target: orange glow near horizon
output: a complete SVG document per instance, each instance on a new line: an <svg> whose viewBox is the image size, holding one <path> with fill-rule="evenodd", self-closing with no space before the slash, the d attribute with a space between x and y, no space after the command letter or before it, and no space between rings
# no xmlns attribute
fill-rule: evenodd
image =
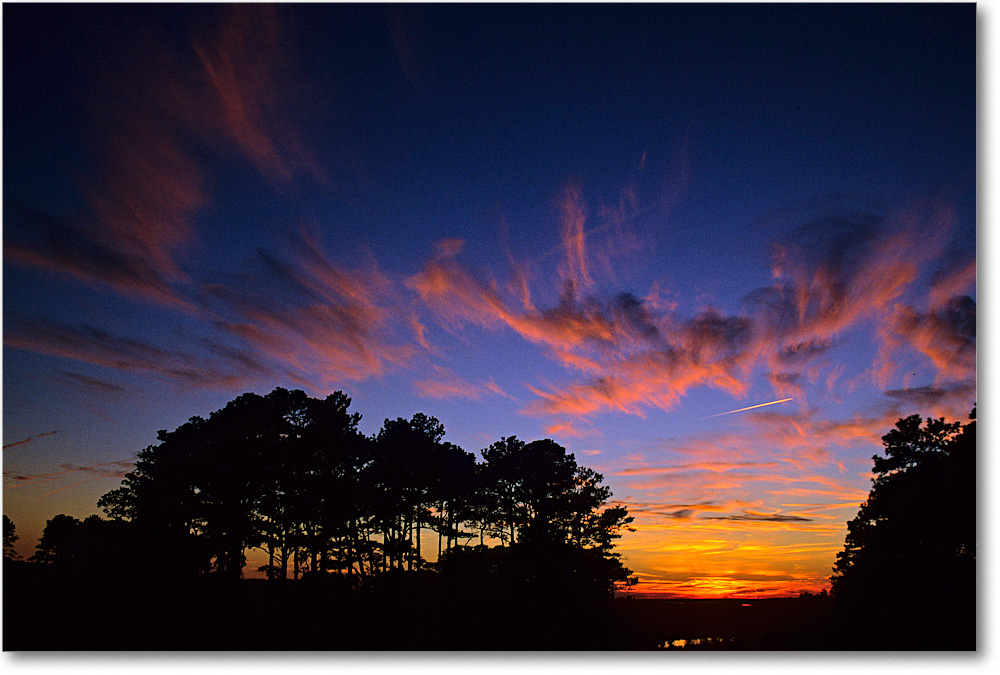
<svg viewBox="0 0 1000 675"><path fill-rule="evenodd" d="M797 596L803 592L818 593L828 588L832 564L837 552L842 549L846 527L832 518L823 525L795 522L686 520L676 519L671 523L646 523L650 519L639 516L636 520L636 532L619 547L626 565L637 571L639 583L628 592L638 596L672 598L756 598ZM847 507L845 513L857 507Z"/></svg>

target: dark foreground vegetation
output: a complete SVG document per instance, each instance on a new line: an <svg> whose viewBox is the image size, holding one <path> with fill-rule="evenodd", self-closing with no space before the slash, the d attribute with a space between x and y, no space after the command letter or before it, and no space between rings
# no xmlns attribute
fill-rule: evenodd
<svg viewBox="0 0 1000 675"><path fill-rule="evenodd" d="M481 451L482 460L444 441L441 423L423 415L389 421L370 439L357 432L358 415L348 413L349 400L339 392L322 401L279 389L266 397L243 395L207 419L195 418L141 453L134 472L99 502L111 519L52 517L30 561L17 559L15 525L4 515L4 649L15 650L611 650L692 649L761 650L976 649L975 410L968 425L908 416L883 438L886 456L875 456L873 489L853 521L834 569L831 594L767 600L646 600L629 597L630 578L613 545L631 521L623 505L611 505L600 475L576 464L574 457L551 440L526 443L510 436ZM248 548L268 553L262 579L242 579ZM425 547L436 538L436 558L429 562Z"/></svg>
<svg viewBox="0 0 1000 675"><path fill-rule="evenodd" d="M349 589L340 577L307 577L299 581L231 580L213 576L159 583L52 576L47 569L25 564L19 572L5 575L4 649L20 650L486 650L615 649L622 643L608 630L607 601L583 600L567 596L542 598L526 592L523 586L498 582L469 586L460 578L447 578L431 572L388 572L362 589Z"/></svg>
<svg viewBox="0 0 1000 675"><path fill-rule="evenodd" d="M48 576L45 570L24 563L22 573L5 574L4 648L8 650L364 650L444 651L575 650L975 650L975 617L938 614L930 605L914 616L893 612L893 621L876 621L847 610L832 596L753 600L665 600L645 599L583 600L571 597L539 597L511 585L455 586L431 572L389 574L370 588L351 591L331 578L269 583L263 579L234 581L204 576L189 583L145 584Z"/></svg>
<svg viewBox="0 0 1000 675"><path fill-rule="evenodd" d="M5 574L4 648L10 650L515 650L656 650L682 639L704 641L685 649L848 649L854 645L831 640L832 604L829 598L745 601L717 600L683 601L630 599L596 600L528 594L515 585L498 583L470 587L428 572L387 574L370 588L350 590L333 578L308 577L298 582L269 583L263 580L232 580L204 577L184 583L134 585L131 581L53 576L50 569L24 564Z"/></svg>
<svg viewBox="0 0 1000 675"><path fill-rule="evenodd" d="M831 589L844 623L872 645L901 643L900 648L933 649L975 649L976 641L976 409L966 424L929 418L923 421L917 414L900 420L883 438L884 456L873 455L873 487L855 518L849 521L844 549L837 557Z"/></svg>

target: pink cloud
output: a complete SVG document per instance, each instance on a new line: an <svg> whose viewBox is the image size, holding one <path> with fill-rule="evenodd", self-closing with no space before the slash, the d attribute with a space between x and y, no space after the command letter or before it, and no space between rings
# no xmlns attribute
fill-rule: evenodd
<svg viewBox="0 0 1000 675"><path fill-rule="evenodd" d="M602 435L598 429L590 428L582 428L572 421L564 421L545 426L545 434L558 437L582 439L598 437ZM584 454L595 455L600 453L600 451L584 451Z"/></svg>
<svg viewBox="0 0 1000 675"><path fill-rule="evenodd" d="M513 398L492 381L480 384L475 384L465 381L449 369L438 366L432 366L433 376L413 382L419 395L427 398L477 400L486 395L498 395L507 398Z"/></svg>
<svg viewBox="0 0 1000 675"><path fill-rule="evenodd" d="M705 462L681 464L677 465L644 467L625 469L615 474L620 476L645 475L666 475L694 471L705 471L719 473L737 469L758 468L773 468L779 465L775 462L757 462L753 461L731 462L709 461Z"/></svg>
<svg viewBox="0 0 1000 675"><path fill-rule="evenodd" d="M53 431L45 432L33 435L18 441L5 444L1 447L4 449L8 449L27 444L35 440L56 434L58 433L58 429Z"/></svg>
<svg viewBox="0 0 1000 675"><path fill-rule="evenodd" d="M105 91L111 106L104 100L96 127L101 135L94 152L98 171L81 180L90 212L79 216L61 217L27 208L13 224L15 233L5 243L5 257L14 262L81 280L92 285L104 285L119 293L194 313L194 305L180 293L177 287L190 281L179 259L197 245L197 234L191 220L208 203L204 174L176 132L175 104L160 87L137 86L144 76L154 81L169 77L162 59L151 60L164 72L105 74L97 88ZM119 75L123 82L112 85L108 81ZM153 91L148 97L140 92Z"/></svg>
<svg viewBox="0 0 1000 675"><path fill-rule="evenodd" d="M108 287L113 291L197 315L201 312L183 261L198 246L197 217L210 204L209 179L198 155L206 148L227 153L232 146L273 184L284 185L301 173L323 179L323 173L296 127L293 111L296 94L291 83L302 81L289 55L291 43L282 30L275 7L232 5L223 10L224 18L217 32L195 44L192 54L169 48L153 40L146 46L150 57L139 62L123 59L90 78L95 173L80 180L89 210L81 216L61 217L28 209L12 222L3 252L9 261Z"/></svg>
<svg viewBox="0 0 1000 675"><path fill-rule="evenodd" d="M560 275L567 287L576 292L584 290L593 285L593 280L589 272L586 250L586 207L580 186L571 184L565 189L561 203L561 226L560 235L565 254L565 259L560 269Z"/></svg>
<svg viewBox="0 0 1000 675"><path fill-rule="evenodd" d="M74 325L48 320L27 317L17 314L8 314L4 332L4 347L66 358L121 371L156 375L184 386L220 390L249 384L256 375L273 372L246 354L218 352L211 357L186 350L160 347L143 340L124 337L86 325Z"/></svg>
<svg viewBox="0 0 1000 675"><path fill-rule="evenodd" d="M960 296L976 288L977 272L977 260L973 258L963 263L957 264L953 268L946 270L936 278L932 284L929 296L929 307L933 310L941 308L953 298Z"/></svg>
<svg viewBox="0 0 1000 675"><path fill-rule="evenodd" d="M808 255L786 247L777 249L774 270L776 283L755 295L748 315L726 315L710 307L688 319L677 314L674 307L657 303L657 291L641 301L627 294L608 300L576 297L574 288L592 285L587 271L584 220L579 190L567 191L561 233L567 258L560 266L560 278L573 282L555 307L537 310L520 272L517 282L509 287L521 296L520 308L501 291L497 283L479 280L456 261L461 246L452 240L439 245L437 254L407 283L445 324L455 329L465 323L493 330L507 327L528 341L547 347L549 355L563 366L589 374L590 380L530 387L538 397L524 409L531 414L591 415L609 409L642 416L647 408L673 409L692 387L716 387L738 398L746 395L753 369L762 363L772 367L771 381L778 395L804 397L800 379L805 375L813 383L823 375L816 363L845 331L866 321L881 321L916 281L918 265L937 254L921 237L928 225L922 221L906 229L887 227L869 234L862 251L848 235L841 246L850 247L851 255L810 262ZM946 210L928 215L931 225L946 227L950 217ZM929 355L930 349L917 340L916 345Z"/></svg>
<svg viewBox="0 0 1000 675"><path fill-rule="evenodd" d="M284 34L276 7L267 5L233 5L226 8L224 20L213 40L197 44L195 48L218 111L212 118L217 121L235 147L269 179L279 184L288 183L300 172L323 179L324 173L296 128L291 115L292 104L297 94L292 84L303 80L289 57L293 45Z"/></svg>
<svg viewBox="0 0 1000 675"><path fill-rule="evenodd" d="M262 270L245 276L240 283L217 284L207 288L213 299L212 311L219 317L217 325L239 340L249 352L284 372L294 372L312 388L325 389L347 380L357 380L380 375L407 367L416 353L421 335L400 295L398 285L372 262L365 266L349 269L334 263L328 258L311 232L303 230L285 258L262 252ZM274 287L284 288L284 294L275 294Z"/></svg>
<svg viewBox="0 0 1000 675"><path fill-rule="evenodd" d="M976 367L976 302L967 296L956 296L938 307L927 312L920 312L907 305L898 305L888 324L893 335L883 335L889 353L900 346L906 345L926 356L937 370L937 382L975 377Z"/></svg>

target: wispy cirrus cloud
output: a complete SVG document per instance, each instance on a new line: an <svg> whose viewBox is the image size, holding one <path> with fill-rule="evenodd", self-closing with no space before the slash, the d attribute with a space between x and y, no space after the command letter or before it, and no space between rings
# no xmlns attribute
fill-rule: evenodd
<svg viewBox="0 0 1000 675"><path fill-rule="evenodd" d="M561 239L565 254L560 269L560 275L565 285L577 292L587 291L594 283L590 274L586 250L586 208L580 185L570 185L565 189L561 205Z"/></svg>
<svg viewBox="0 0 1000 675"><path fill-rule="evenodd" d="M57 356L125 372L152 374L187 387L219 389L285 381L318 391L348 381L377 376L408 366L422 337L413 322L402 319L412 314L398 284L373 263L348 269L331 261L312 232L304 229L289 239L290 247L282 252L259 251L255 260L240 273L219 276L196 287L188 294L198 317L220 333L210 338L194 334L175 338L172 343L118 334L86 324L75 324L8 312L3 342L7 347ZM73 383L110 393L115 386L62 370ZM482 384L481 393L510 396L491 381Z"/></svg>
<svg viewBox="0 0 1000 675"><path fill-rule="evenodd" d="M897 306L888 325L893 335L886 338L888 345L886 349L891 351L905 345L925 355L933 364L937 372L937 381L960 380L974 376L976 367L976 303L970 296L955 296L944 303L940 307L923 312L905 304Z"/></svg>
<svg viewBox="0 0 1000 675"><path fill-rule="evenodd" d="M22 474L11 471L4 471L3 476L7 483L3 487L7 489L62 480L69 476L84 474L94 479L120 478L133 469L135 462L135 457L90 465L60 464L57 471L34 474Z"/></svg>
<svg viewBox="0 0 1000 675"><path fill-rule="evenodd" d="M367 265L348 269L329 260L312 231L301 230L288 253L278 254L261 250L251 269L242 275L224 277L204 287L216 326L240 343L246 351L270 363L277 363L287 372L297 373L300 381L321 389L333 383L376 376L407 365L418 350L420 335L412 323L399 319L408 315L396 283L371 261Z"/></svg>
<svg viewBox="0 0 1000 675"><path fill-rule="evenodd" d="M954 298L967 294L976 287L977 271L977 260L973 255L965 258L960 257L955 259L936 274L932 279L928 300L928 306L933 310L939 309Z"/></svg>
<svg viewBox="0 0 1000 675"><path fill-rule="evenodd" d="M132 59L112 59L113 65L100 72L88 72L90 97L85 103L92 132L91 145L97 171L83 175L79 181L87 208L73 215L53 214L39 208L21 207L7 223L4 253L7 260L107 288L123 295L191 312L192 306L179 287L190 281L181 260L199 241L193 219L209 202L204 169L192 156L184 130L187 111L200 97L186 88L190 81L178 56L152 41L148 46L153 57L139 62Z"/></svg>
<svg viewBox="0 0 1000 675"><path fill-rule="evenodd" d="M764 522L775 522L779 523L794 522L810 522L814 519L797 515L781 514L767 514L747 511L742 513L720 516L704 516L709 520L751 521Z"/></svg>
<svg viewBox="0 0 1000 675"><path fill-rule="evenodd" d="M91 74L89 102L96 172L80 178L87 209L71 215L57 214L29 205L13 205L5 224L4 256L8 261L106 288L121 294L197 315L200 307L191 296L191 276L185 265L189 254L200 246L197 218L212 202L209 172L203 157L207 149L226 156L234 148L274 186L285 186L299 174L322 180L324 174L298 130L292 110L296 94L293 83L303 80L289 57L289 39L281 25L276 7L235 5L224 8L218 29L181 51L151 40L147 59L110 59L105 71Z"/></svg>
<svg viewBox="0 0 1000 675"><path fill-rule="evenodd" d="M126 459L84 466L72 464L60 464L57 471L35 474L22 474L7 470L3 472L4 490L34 486L52 487L49 491L32 496L41 499L86 484L98 481L121 479L135 467L135 457ZM74 481L64 485L66 480ZM83 480L72 480L78 478Z"/></svg>
<svg viewBox="0 0 1000 675"><path fill-rule="evenodd" d="M492 381L477 384L466 381L451 370L440 366L432 366L432 376L414 381L414 387L419 395L427 398L448 399L479 400L484 396L495 395L514 400L513 397Z"/></svg>
<svg viewBox="0 0 1000 675"><path fill-rule="evenodd" d="M643 405L673 406L687 389L698 384L711 384L742 393L747 385L732 376L726 366L737 360L749 326L743 319L724 317L709 310L680 326L668 319L665 326L658 326L642 301L626 293L607 300L590 298L579 300L570 286L558 305L548 310L517 310L506 301L494 284L484 283L460 266L454 258L461 246L454 241L440 244L436 255L408 283L442 320L454 328L464 322L488 328L508 327L528 341L545 346L553 357L570 368L605 375L570 388L553 391L532 387L540 399L527 407L528 412L586 414L609 408L641 414ZM678 338L672 344L663 339L664 329L674 329Z"/></svg>
<svg viewBox="0 0 1000 675"><path fill-rule="evenodd" d="M767 375L769 383L776 394L789 397L791 399L802 399L805 397L803 385L803 374L798 372L780 372L776 373L772 372Z"/></svg>
<svg viewBox="0 0 1000 675"><path fill-rule="evenodd" d="M304 246L305 253L283 261L263 251L261 256L272 269L266 276L252 272L218 283L192 279L187 253L200 247L197 219L211 203L211 178L204 151L227 157L234 151L276 187L283 188L299 176L324 177L296 123L297 82L301 80L278 9L236 6L222 9L219 25L191 41L188 50L151 43L151 58L139 62L111 59L109 70L94 75L95 155L100 171L83 181L87 211L67 217L24 206L14 219L16 233L5 242L5 255L12 261L110 288L118 293L172 307L222 326L239 346L216 342L199 346L225 362L244 365L248 375L263 375L274 368L267 360L279 360L297 373L318 367L324 379L378 375L407 362L413 350L387 335L398 332L396 316L386 316L384 297L376 300L367 288L385 289L384 275L332 266L317 246ZM580 185L571 185L562 194L560 224L562 262L557 265L566 290L563 303L546 311L512 312L496 289L478 281L452 261L460 246L444 241L436 258L410 283L422 296L440 299L442 288L451 288L453 314L475 323L507 325L577 369L600 371L603 360L629 342L638 346L655 327L645 323L643 302L625 294L606 301L587 294L594 288L587 208ZM50 325L44 343L12 334L13 345L111 366L98 344L109 340L91 333L87 350L56 337ZM176 367L154 367L135 341L122 343L128 356L111 367L157 371L193 381ZM626 190L618 207L599 209L609 225L619 225L637 211L635 193ZM264 276L279 277L296 288L288 302L274 302L256 281ZM421 320L398 298L388 304L408 318L418 344L430 351ZM525 305L532 307L525 274L520 280ZM601 359L581 352L599 344Z"/></svg>
<svg viewBox="0 0 1000 675"><path fill-rule="evenodd" d="M58 375L71 383L89 390L110 393L124 392L124 388L120 386L103 380L78 373L62 370L57 370Z"/></svg>
<svg viewBox="0 0 1000 675"><path fill-rule="evenodd" d="M970 401L974 401L976 394L976 384L974 380L964 380L941 386L928 385L911 388L889 390L884 392L885 396L892 400L902 416L909 414L910 410L917 409L926 414L946 417L954 419L961 419Z"/></svg>
<svg viewBox="0 0 1000 675"><path fill-rule="evenodd" d="M261 251L255 268L210 282L192 279L181 268L174 254L196 239L185 214L178 211L168 217L127 213L116 207L138 200L143 209L154 209L162 197L170 201L170 190L146 200L142 190L158 192L174 171L170 162L153 159L155 167L142 168L128 164L129 152L110 162L108 172L129 174L128 182L109 189L98 183L91 193L101 206L97 214L78 221L59 219L36 210L24 209L25 224L33 239L5 243L5 253L18 261L105 285L125 295L133 295L177 308L224 330L218 339L196 339L180 347L163 346L151 340L112 334L99 328L10 314L4 342L9 347L60 356L127 372L153 373L186 386L222 388L282 380L319 388L344 380L376 376L408 362L415 350L408 337L397 341L397 334L407 330L398 326L397 316L413 316L390 279L373 265L349 270L332 262L309 232L301 232L289 256ZM76 384L96 389L98 381L73 374L65 375ZM178 155L177 173L186 175L189 168ZM129 223L132 216L140 221L133 228ZM144 146L137 138L131 145ZM427 346L419 333L416 340Z"/></svg>
<svg viewBox="0 0 1000 675"><path fill-rule="evenodd" d="M713 500L703 500L690 502L672 503L637 501L630 502L630 510L639 513L647 513L667 516L673 518L686 518L697 512L720 512L729 510L744 505L739 502L720 502Z"/></svg>
<svg viewBox="0 0 1000 675"><path fill-rule="evenodd" d="M178 288L180 277L170 255L171 246L148 239L142 245L130 234L118 240L113 233L113 229L90 216L63 217L22 205L11 205L4 242L4 257L10 263L34 268L61 276L75 278L92 286L108 288L123 295L190 312L195 310L193 305ZM155 255L149 250L150 246L161 246Z"/></svg>
<svg viewBox="0 0 1000 675"><path fill-rule="evenodd" d="M656 287L644 298L626 292L605 296L587 264L588 227L586 206L578 187L567 190L562 208L561 233L563 259L555 269L563 289L556 305L540 309L528 286L528 276L522 266L512 265L512 280L507 286L472 273L458 262L462 242L451 240L439 244L437 252L407 283L439 320L453 331L467 324L491 330L511 329L525 340L543 346L550 357L577 377L563 383L535 383L528 386L537 397L523 408L529 414L587 416L611 410L641 416L651 409L673 409L692 388L706 386L724 391L739 399L745 397L757 369L766 367L774 393L804 401L804 383L824 378L831 388L843 369L827 360L846 332L867 326L885 346L871 369L882 384L889 382L891 351L904 345L929 358L943 380L965 378L974 362L974 301L953 299L924 313L906 308L920 288L918 283L943 256L955 215L941 204L921 203L885 217L870 213L821 214L811 218L774 246L771 269L774 282L749 294L741 313L729 314L708 306L686 317L675 303L662 302ZM964 287L973 276L968 262L940 275L935 292Z"/></svg>
<svg viewBox="0 0 1000 675"><path fill-rule="evenodd" d="M204 72L212 105L207 109L216 113L210 119L221 128L231 142L266 178L278 184L288 184L300 173L322 180L325 174L297 127L292 111L299 94L295 87L304 80L290 56L295 47L285 34L278 8L268 5L227 6L219 28L210 40L196 43L194 48Z"/></svg>
<svg viewBox="0 0 1000 675"><path fill-rule="evenodd" d="M206 355L200 356L184 348L171 349L155 345L147 341L114 334L87 324L72 324L7 312L4 328L4 347L61 357L125 372L156 375L181 385L199 388L220 389L247 384L252 381L239 360L210 358Z"/></svg>
<svg viewBox="0 0 1000 675"><path fill-rule="evenodd" d="M549 425L545 427L545 433L552 436L566 438L585 439L599 437L602 435L599 429L586 427L578 424L571 420L567 420ZM601 454L598 452L590 452L590 454Z"/></svg>
<svg viewBox="0 0 1000 675"><path fill-rule="evenodd" d="M703 471L719 473L736 469L759 468L774 468L779 465L775 462L739 461L735 462L705 461L706 462L690 463L662 466L649 466L623 469L616 475L625 476L636 476L665 475L695 471Z"/></svg>
<svg viewBox="0 0 1000 675"><path fill-rule="evenodd" d="M58 430L51 431L33 435L21 440L2 445L3 449L8 449L27 444L38 439L50 436L59 433Z"/></svg>

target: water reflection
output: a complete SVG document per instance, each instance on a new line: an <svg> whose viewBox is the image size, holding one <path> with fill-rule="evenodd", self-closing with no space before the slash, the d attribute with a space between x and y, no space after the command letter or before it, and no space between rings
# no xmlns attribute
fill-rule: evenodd
<svg viewBox="0 0 1000 675"><path fill-rule="evenodd" d="M666 640L659 645L659 649L673 650L694 649L716 649L725 645L735 642L735 637L706 637L702 638L690 638L670 640Z"/></svg>

